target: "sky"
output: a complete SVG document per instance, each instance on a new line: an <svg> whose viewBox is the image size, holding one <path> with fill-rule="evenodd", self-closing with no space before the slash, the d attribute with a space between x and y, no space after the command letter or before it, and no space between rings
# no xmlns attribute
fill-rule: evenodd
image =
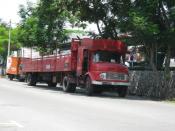
<svg viewBox="0 0 175 131"><path fill-rule="evenodd" d="M0 19L2 19L2 21L7 22L9 22L11 20L13 24L18 23L20 20L20 18L18 14L19 9L19 5L24 4L22 5L26 5L27 1L32 1L30 2L36 3L37 0L0 0Z"/></svg>

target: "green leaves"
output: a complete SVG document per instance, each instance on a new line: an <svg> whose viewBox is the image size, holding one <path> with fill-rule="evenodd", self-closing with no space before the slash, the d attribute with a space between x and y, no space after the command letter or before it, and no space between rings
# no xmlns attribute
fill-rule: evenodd
<svg viewBox="0 0 175 131"><path fill-rule="evenodd" d="M20 26L19 26L17 30L19 34L18 35L18 39L22 44L24 46L29 47L33 46L37 44L36 33L37 27L36 22L39 20L35 17L30 17L26 19L24 23Z"/></svg>
<svg viewBox="0 0 175 131"><path fill-rule="evenodd" d="M58 44L63 43L66 41L67 37L65 36L64 27L66 22L70 21L70 23L74 26L76 25L76 21L78 21L77 17L73 15L71 11L68 11L69 6L70 2L73 2L71 0L67 1L57 0L40 0L39 4L35 7L31 7L29 3L27 7L21 6L20 12L19 12L22 19L23 19L21 24L19 28L20 30L19 37L18 37L20 42L25 46L33 46L38 47L38 48L41 52L45 52L54 50L56 48Z"/></svg>
<svg viewBox="0 0 175 131"><path fill-rule="evenodd" d="M4 60L6 59L8 47L9 35L9 28L7 24L5 23L0 22L0 56L2 56ZM11 51L13 51L19 49L20 45L17 39L18 32L17 31L17 30L12 28L11 31Z"/></svg>
<svg viewBox="0 0 175 131"><path fill-rule="evenodd" d="M137 44L144 44L147 46L158 44L158 49L165 45L166 50L166 43L173 45L174 40L175 22L175 2L171 0L131 0L77 0L65 0L67 1L59 0L40 0L39 4L35 7L28 3L28 6L26 7L21 6L20 13L23 20L19 28L20 32L18 37L21 43L26 46L35 46L41 49L46 49L42 51L47 51L47 47L48 48L54 49L57 45L65 42L67 38L64 28L65 24L69 21L72 25L72 27L77 26L85 28L86 26L86 22L95 23L99 32L99 37L104 38L121 39L120 36L122 34L130 34L133 41L142 41L141 43L137 42L131 42Z"/></svg>
<svg viewBox="0 0 175 131"><path fill-rule="evenodd" d="M150 22L148 17L144 17L141 13L137 12L134 12L134 11L130 13L131 21L131 23L133 27L132 26L133 30L132 31L134 35L134 32L138 32L138 33L140 32L144 34L142 35L147 35L152 36L150 35L155 35L159 34L160 31L159 30L158 25L154 23L151 21Z"/></svg>

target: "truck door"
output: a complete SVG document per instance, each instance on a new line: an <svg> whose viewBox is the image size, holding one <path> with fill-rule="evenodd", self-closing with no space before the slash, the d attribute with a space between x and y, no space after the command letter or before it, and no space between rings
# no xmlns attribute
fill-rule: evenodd
<svg viewBox="0 0 175 131"><path fill-rule="evenodd" d="M84 74L88 71L89 59L88 61L89 56L88 58L89 54L87 49L79 48L78 50L78 54L77 58L78 56L77 67L77 76L79 76Z"/></svg>
<svg viewBox="0 0 175 131"><path fill-rule="evenodd" d="M84 50L83 53L83 57L84 55L83 60L82 69L83 73L89 72L88 71L88 69L89 65L88 67L89 63L89 55L88 50Z"/></svg>

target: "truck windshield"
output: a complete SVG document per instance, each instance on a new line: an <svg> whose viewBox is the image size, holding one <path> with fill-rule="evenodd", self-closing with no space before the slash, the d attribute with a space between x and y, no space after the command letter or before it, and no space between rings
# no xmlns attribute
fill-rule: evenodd
<svg viewBox="0 0 175 131"><path fill-rule="evenodd" d="M100 62L115 63L120 63L120 55L115 52L105 51L98 51L94 53L93 56L93 62L97 63Z"/></svg>

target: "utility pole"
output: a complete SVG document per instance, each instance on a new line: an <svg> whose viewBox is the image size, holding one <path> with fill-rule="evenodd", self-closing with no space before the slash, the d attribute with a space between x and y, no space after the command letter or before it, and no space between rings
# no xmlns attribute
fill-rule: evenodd
<svg viewBox="0 0 175 131"><path fill-rule="evenodd" d="M9 26L9 33L8 46L8 55L6 56L10 56L10 52L11 44L11 21L10 19Z"/></svg>

